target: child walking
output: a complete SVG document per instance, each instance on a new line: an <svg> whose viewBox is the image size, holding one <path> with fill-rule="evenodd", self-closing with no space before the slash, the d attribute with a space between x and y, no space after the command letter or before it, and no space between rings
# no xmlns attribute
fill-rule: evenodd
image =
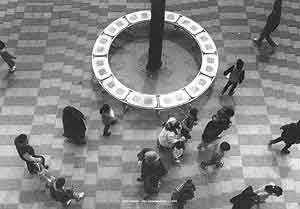
<svg viewBox="0 0 300 209"><path fill-rule="evenodd" d="M111 125L115 124L117 122L117 118L115 116L113 109L107 104L103 104L103 105L100 109L100 114L102 117L102 121L104 125L103 136L110 136L111 134L111 132L109 130Z"/></svg>
<svg viewBox="0 0 300 209"><path fill-rule="evenodd" d="M223 166L223 162L221 160L224 156L225 152L229 151L230 149L230 144L226 142L222 142L221 144L216 146L215 150L213 152L211 159L207 161L203 161L201 164L201 168L205 170L206 170L208 166L215 165L217 169Z"/></svg>
<svg viewBox="0 0 300 209"><path fill-rule="evenodd" d="M5 62L6 62L9 67L9 72L13 73L16 69L15 63L13 59L17 59L15 58L17 57L13 56L7 52L5 44L1 41L0 42L0 55L4 61Z"/></svg>

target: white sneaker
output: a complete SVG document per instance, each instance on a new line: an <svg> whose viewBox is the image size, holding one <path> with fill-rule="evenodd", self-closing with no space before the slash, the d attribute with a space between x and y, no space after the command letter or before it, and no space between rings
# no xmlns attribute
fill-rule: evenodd
<svg viewBox="0 0 300 209"><path fill-rule="evenodd" d="M13 73L16 69L16 66L13 66L13 67L9 69L9 72Z"/></svg>
<svg viewBox="0 0 300 209"><path fill-rule="evenodd" d="M84 199L85 193L83 192L79 192L81 193L77 193L76 198L77 201L80 201L83 197Z"/></svg>

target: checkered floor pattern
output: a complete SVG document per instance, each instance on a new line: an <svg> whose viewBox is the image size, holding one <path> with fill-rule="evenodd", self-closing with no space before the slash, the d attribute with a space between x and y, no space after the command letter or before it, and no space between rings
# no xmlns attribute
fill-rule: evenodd
<svg viewBox="0 0 300 209"><path fill-rule="evenodd" d="M151 7L148 0L121 0L0 0L0 39L7 43L9 51L17 56L17 72L8 75L6 63L0 61L0 209L47 209L62 208L43 189L36 178L29 175L23 163L18 157L13 144L14 137L22 132L30 135L30 144L34 145L37 153L46 154L52 174L65 176L77 189L86 192L87 196L82 202L73 204L69 208L96 209L121 209L172 208L169 202L139 202L143 197L142 185L136 181L139 171L136 160L136 153L143 147L154 147L156 138L161 128L159 121L154 112L130 109L112 130L112 136L105 138L101 136L103 126L98 111L99 107L105 102L110 104L115 108L117 113L121 113L121 104L93 84L91 73L91 50L98 33L113 20L124 14ZM167 2L167 9L188 16L204 27L212 36L217 46L220 57L219 73L212 91L193 102L192 105L200 109L200 122L192 132L193 140L188 146L184 159L180 166L167 165L169 172L167 176L163 178L160 193L153 199L158 200L170 200L170 192L187 177L192 177L197 187L195 199L187 203L186 208L211 209L230 209L231 205L228 200L249 184L255 187L271 181L282 186L285 194L279 198L272 198L260 208L285 209L296 209L300 200L300 151L297 145L292 147L290 156L282 156L278 153L283 144L274 145L272 150L267 150L267 142L280 134L279 126L300 119L300 0L284 0L281 25L272 35L279 46L274 54L270 54L270 48L263 46L259 51L254 47L250 39L258 36L272 7L272 0L176 0ZM216 172L205 173L198 167L201 160L206 159L209 153L197 153L196 146L199 142L202 131L212 114L224 104L235 105L236 111L232 127L224 133L223 139L231 142L232 148L224 160L225 166ZM64 142L61 117L62 109L70 104L78 108L87 116L87 132L88 144L81 147ZM221 73L239 57L246 61L246 71L245 80L232 98L227 96L220 97L220 91L227 81ZM182 113L177 109L161 113L165 120L170 113L182 118Z"/></svg>

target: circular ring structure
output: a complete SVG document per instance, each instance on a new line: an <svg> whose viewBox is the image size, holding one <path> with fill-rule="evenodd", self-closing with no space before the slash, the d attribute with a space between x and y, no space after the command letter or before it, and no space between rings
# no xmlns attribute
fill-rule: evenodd
<svg viewBox="0 0 300 209"><path fill-rule="evenodd" d="M150 21L151 17L151 13L149 9L128 14L117 19L107 26L98 37L93 48L92 63L94 74L98 81L107 92L120 101L129 105L141 108L150 109L155 109L159 110L172 108L186 104L192 101L204 93L210 86L213 82L217 73L219 62L217 50L213 41L209 34L200 25L189 18L173 12L165 11L165 22L173 25L187 32L196 42L201 51L202 61L199 71L194 80L183 88L166 94L145 94L129 88L122 84L113 74L110 67L108 57L111 46L114 40L123 30L141 22Z"/></svg>

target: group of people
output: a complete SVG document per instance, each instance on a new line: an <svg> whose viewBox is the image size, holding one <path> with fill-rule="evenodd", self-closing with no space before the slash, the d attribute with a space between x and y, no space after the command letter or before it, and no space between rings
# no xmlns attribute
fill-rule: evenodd
<svg viewBox="0 0 300 209"><path fill-rule="evenodd" d="M191 132L193 128L198 122L198 108L191 108L185 118L181 122L174 117L170 117L163 125L163 127L157 138L157 144L158 152L153 148L143 148L137 155L138 163L141 167L141 176L136 179L144 183L145 199L147 199L153 194L158 192L160 187L160 179L168 172L161 160L160 155L167 152L171 154L165 156L171 156L173 162L177 164L181 162L181 158L183 157L186 144L191 138ZM206 125L202 135L202 141L198 147L199 151L203 151L207 149L213 144L213 153L210 160L201 162L201 168L206 169L211 165L216 165L217 168L222 167L222 162L221 160L224 156L225 152L230 150L230 144L225 141L218 143L217 142L222 132L230 127L231 122L231 118L234 114L234 110L230 107L223 107L212 116L212 120ZM172 195L172 200L177 200L177 208L179 209L183 208L186 201L193 198L194 196L195 187L192 182L192 179L187 179L182 185L175 189Z"/></svg>
<svg viewBox="0 0 300 209"><path fill-rule="evenodd" d="M144 148L137 154L138 162L141 168L141 176L136 179L144 184L144 189L146 194L145 199L149 198L151 194L159 192L160 184L160 179L168 172L161 160L159 152L171 152L171 156L175 163L180 163L184 153L186 144L191 138L191 131L198 121L197 115L199 110L192 107L184 120L179 121L174 117L170 117L163 125L163 127L157 139L158 153L152 148ZM27 135L21 134L15 138L15 145L20 158L26 162L29 173L34 175L38 175L46 184L50 191L51 196L56 200L62 202L66 207L70 204L72 199L79 201L84 197L84 192L75 192L73 189L65 188L65 178L51 176L48 171L49 166L45 164L45 158L40 155L36 155L34 149L29 145ZM230 150L230 144L225 141L218 143L217 142L222 132L230 127L231 123L231 117L235 115L233 108L227 107L223 107L217 112L207 124L203 131L201 143L198 146L199 151L207 150L211 145L212 149L212 154L209 160L201 162L200 167L206 170L208 166L215 165L216 169L223 166L222 158L226 152ZM64 131L63 135L72 143L82 145L87 143L85 136L86 129L86 117L78 110L71 106L64 107L62 118ZM271 195L279 196L282 195L282 188L273 184L269 184L253 192L252 186L247 187L242 193L232 198L230 201L233 205L233 209L249 209L255 204L260 204ZM258 39L253 40L258 47L261 47L263 39L266 39L273 49L278 45L270 38L270 34L277 28L280 22L282 0L275 0L272 12L268 17L267 22ZM270 146L281 141L285 142L285 147L280 151L284 154L291 152L288 150L293 144L300 143L300 120L296 123L291 123L280 127L283 131L280 137L269 142ZM233 65L224 72L224 76L228 77L228 81L221 93L223 95L231 85L228 95L232 96L237 86L243 82L245 75L243 59L238 59L235 65ZM175 200L178 209L183 209L186 201L194 198L194 192L197 189L190 178L174 189L170 199ZM104 125L103 136L111 136L110 127L118 121L112 108L107 104L103 104L99 111ZM0 55L9 67L9 72L14 72L16 68L14 60L16 58L7 52L5 44L0 40Z"/></svg>
<svg viewBox="0 0 300 209"><path fill-rule="evenodd" d="M65 183L66 181L64 177L55 177L51 175L48 170L49 166L45 164L45 159L43 156L35 154L33 147L29 145L29 141L27 135L21 134L15 138L14 142L18 153L21 159L25 161L27 165L28 170L31 175L35 175L39 176L42 182L45 182L45 187L49 189L51 196L57 201L61 202L65 206L70 206L72 199L79 201L84 198L85 194L84 192L76 192L71 188L65 188Z"/></svg>
<svg viewBox="0 0 300 209"><path fill-rule="evenodd" d="M197 116L198 110L195 108L191 108L187 116L183 121L179 121L175 118L171 117L163 124L163 128L159 135L157 140L158 152L157 152L152 148L144 148L137 155L139 164L141 167L141 177L137 178L138 181L144 181L144 189L146 194L145 199L149 198L151 194L159 192L160 182L160 178L167 173L167 172L160 158L160 152L170 152L175 163L180 163L180 158L183 157L186 142L191 139L191 132L194 125L196 125L198 120ZM206 161L201 162L200 167L205 170L210 166L214 165L217 168L221 168L223 165L222 159L227 151L231 148L229 143L225 141L218 142L221 137L222 132L228 129L231 124L231 119L234 115L234 109L230 107L223 107L213 115L211 121L208 122L202 133L202 140L198 147L198 151L204 151L210 149L212 152L210 159ZM271 195L280 196L282 193L282 189L278 186L272 187L269 185L266 186L264 191L257 190L252 194L256 193L256 199L250 199L249 202L247 198L243 193L237 197L232 199L231 202L234 203L234 209L246 209L247 201L250 205L262 203L262 199L265 199ZM281 151L284 155L289 153L288 149L293 144L300 143L300 120L296 123L291 123L280 127L283 131L280 137L269 142L269 146L282 141L286 143L286 146ZM177 194L172 196L172 200L178 199L177 204L177 209L182 209L187 200L192 199L195 189L193 186L188 186L189 189L183 189L180 194L177 190L173 192ZM192 180L188 179L185 183L188 182L192 185Z"/></svg>

